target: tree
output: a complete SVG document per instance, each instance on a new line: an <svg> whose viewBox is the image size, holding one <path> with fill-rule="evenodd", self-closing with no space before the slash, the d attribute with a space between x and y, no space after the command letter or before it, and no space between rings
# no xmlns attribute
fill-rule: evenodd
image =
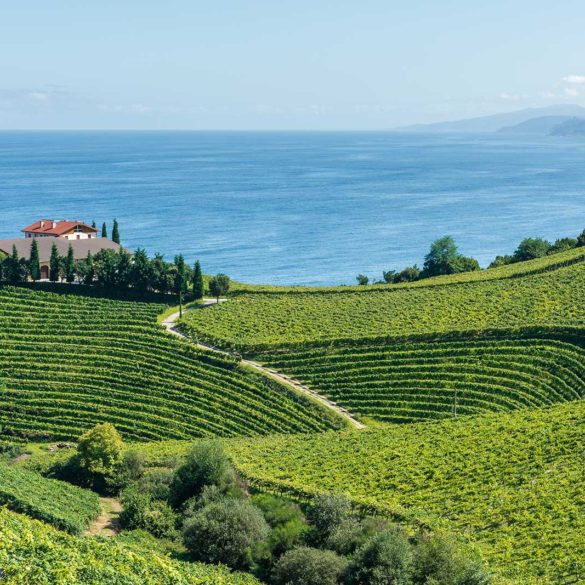
<svg viewBox="0 0 585 585"><path fill-rule="evenodd" d="M489 574L483 567L481 561L478 557L471 555L465 550L457 547L455 543L451 540L439 535L425 536L421 537L415 549L412 580L415 585L425 585L429 583L435 583L449 585L489 585L491 578Z"/></svg>
<svg viewBox="0 0 585 585"><path fill-rule="evenodd" d="M64 269L65 277L66 281L70 284L74 282L75 278L75 261L73 248L71 243L68 248L67 256L66 256L64 264Z"/></svg>
<svg viewBox="0 0 585 585"><path fill-rule="evenodd" d="M541 238L526 238L520 243L513 256L513 262L520 262L542 257L547 255L551 247L551 243Z"/></svg>
<svg viewBox="0 0 585 585"><path fill-rule="evenodd" d="M369 280L368 276L361 274L359 274L356 278L358 285L363 286L367 285L369 284Z"/></svg>
<svg viewBox="0 0 585 585"><path fill-rule="evenodd" d="M24 282L26 280L28 273L28 262L25 260L19 257L17 249L13 244L12 255L5 260L6 276L10 283L17 284Z"/></svg>
<svg viewBox="0 0 585 585"><path fill-rule="evenodd" d="M79 438L77 449L80 466L87 471L92 474L106 475L114 471L115 467L122 462L123 447L124 447L122 439L115 427L110 422L97 425Z"/></svg>
<svg viewBox="0 0 585 585"><path fill-rule="evenodd" d="M279 559L274 568L271 582L277 585L337 585L347 565L347 561L332 551L322 550L306 547L300 547L286 553Z"/></svg>
<svg viewBox="0 0 585 585"><path fill-rule="evenodd" d="M257 554L262 544L269 535L269 528L260 510L244 499L223 498L217 501L213 502L196 512L185 521L183 531L183 540L187 549L195 560L210 563L222 563L236 569L248 569L254 566Z"/></svg>
<svg viewBox="0 0 585 585"><path fill-rule="evenodd" d="M103 238L107 238L108 237L107 232L107 227L105 221L102 225L101 233L101 237Z"/></svg>
<svg viewBox="0 0 585 585"><path fill-rule="evenodd" d="M55 282L59 281L60 277L61 265L61 261L57 246L54 242L51 249L50 261L50 265L49 276L51 281Z"/></svg>
<svg viewBox="0 0 585 585"><path fill-rule="evenodd" d="M204 294L204 285L202 272L201 267L199 260L195 262L193 273L193 295L196 300L203 298Z"/></svg>
<svg viewBox="0 0 585 585"><path fill-rule="evenodd" d="M113 220L112 237L112 241L118 244L120 244L120 239L119 226L116 218Z"/></svg>
<svg viewBox="0 0 585 585"><path fill-rule="evenodd" d="M230 287L230 279L228 275L222 274L218 274L211 278L209 282L209 288L210 294L216 298L218 303L221 296L225 296L228 292Z"/></svg>
<svg viewBox="0 0 585 585"><path fill-rule="evenodd" d="M488 267L489 269L503 266L508 265L514 262L514 260L512 256L508 255L498 255L492 262Z"/></svg>
<svg viewBox="0 0 585 585"><path fill-rule="evenodd" d="M114 288L118 282L118 256L112 249L105 249L99 251L94 257L94 261L97 281L99 285L108 288Z"/></svg>
<svg viewBox="0 0 585 585"><path fill-rule="evenodd" d="M471 272L481 270L479 263L476 259L460 255L455 260L452 266L454 273Z"/></svg>
<svg viewBox="0 0 585 585"><path fill-rule="evenodd" d="M419 280L421 276L421 272L417 265L410 266L412 267L407 267L395 275L394 282L396 283L413 282Z"/></svg>
<svg viewBox="0 0 585 585"><path fill-rule="evenodd" d="M566 251L578 247L578 240L574 238L567 237L565 238L557 239L548 251L547 253L548 255Z"/></svg>
<svg viewBox="0 0 585 585"><path fill-rule="evenodd" d="M406 536L397 528L391 528L376 535L361 548L357 551L348 568L345 581L349 585L361 585L366 583L370 585L410 585L411 579L413 556L412 548ZM440 581L436 583L444 583Z"/></svg>
<svg viewBox="0 0 585 585"><path fill-rule="evenodd" d="M352 510L352 506L348 499L341 495L335 494L322 494L315 497L310 508L307 512L307 519L312 528L310 539L313 544L318 547L322 547L335 529L351 516Z"/></svg>
<svg viewBox="0 0 585 585"><path fill-rule="evenodd" d="M96 221L94 220L93 219L91 226L93 229L97 229Z"/></svg>
<svg viewBox="0 0 585 585"><path fill-rule="evenodd" d="M577 238L577 247L581 247L585 246L585 229Z"/></svg>
<svg viewBox="0 0 585 585"><path fill-rule="evenodd" d="M145 250L139 247L135 252L132 259L132 264L130 272L130 283L133 287L142 292L146 292L152 285L152 274L151 265L147 254Z"/></svg>
<svg viewBox="0 0 585 585"><path fill-rule="evenodd" d="M454 273L454 265L459 255L457 247L453 238L447 235L434 241L431 245L430 251L425 257L425 262L423 268L423 274L424 278Z"/></svg>
<svg viewBox="0 0 585 585"><path fill-rule="evenodd" d="M383 271L383 279L387 284L391 284L395 282L396 275L396 271L392 270L388 270L390 271Z"/></svg>
<svg viewBox="0 0 585 585"><path fill-rule="evenodd" d="M235 473L228 458L224 452L221 443L217 441L203 441L196 444L188 455L184 464L177 469L170 487L170 502L175 508L179 508L184 502L193 497L201 494L205 486L214 485L219 487L222 493L226 493L236 485Z"/></svg>
<svg viewBox="0 0 585 585"><path fill-rule="evenodd" d="M89 251L88 252L87 257L84 263L83 268L83 272L82 277L84 285L92 285L94 281L95 277L95 267L93 257Z"/></svg>
<svg viewBox="0 0 585 585"><path fill-rule="evenodd" d="M38 244L36 238L33 238L32 240L30 252L29 267L30 275L33 281L39 280L41 276L40 263Z"/></svg>

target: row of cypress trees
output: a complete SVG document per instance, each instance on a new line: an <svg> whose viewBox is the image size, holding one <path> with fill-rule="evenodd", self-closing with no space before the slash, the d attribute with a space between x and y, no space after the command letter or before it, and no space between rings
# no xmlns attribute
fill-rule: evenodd
<svg viewBox="0 0 585 585"><path fill-rule="evenodd" d="M115 243L120 244L120 238L119 225L117 219L114 219L112 229L112 239ZM101 238L107 238L108 236L107 224L104 222L101 229ZM96 221L92 221L92 228L97 229Z"/></svg>
<svg viewBox="0 0 585 585"><path fill-rule="evenodd" d="M88 258L79 261L75 260L73 248L70 244L65 258L60 256L57 246L53 243L49 263L49 281L57 282L63 279L69 283L75 282L76 278L85 285L97 285L107 288L134 288L144 291L173 292L180 295L191 291L195 299L203 298L205 290L201 265L198 259L192 269L186 264L183 255L176 256L173 263L164 262L161 255L156 255L153 259L149 259L144 250L140 249L133 255L122 249L117 253L111 250L100 251L94 256L88 253ZM20 258L15 245L11 255L0 260L0 279L17 285L30 279L36 282L41 278L40 258L37 240L32 239L29 259Z"/></svg>

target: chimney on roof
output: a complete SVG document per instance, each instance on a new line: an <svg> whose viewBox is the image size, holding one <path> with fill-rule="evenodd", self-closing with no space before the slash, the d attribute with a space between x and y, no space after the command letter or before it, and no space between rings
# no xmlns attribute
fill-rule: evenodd
<svg viewBox="0 0 585 585"><path fill-rule="evenodd" d="M53 221L52 222L52 229L56 228L57 224L57 222Z"/></svg>
<svg viewBox="0 0 585 585"><path fill-rule="evenodd" d="M40 227L43 228L44 228L45 224L45 222L46 221L42 220L40 222Z"/></svg>

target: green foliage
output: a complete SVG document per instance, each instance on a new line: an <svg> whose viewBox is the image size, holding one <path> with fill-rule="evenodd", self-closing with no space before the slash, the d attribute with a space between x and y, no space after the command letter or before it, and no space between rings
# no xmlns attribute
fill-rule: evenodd
<svg viewBox="0 0 585 585"><path fill-rule="evenodd" d="M116 243L120 244L120 236L119 227L117 219L113 219L112 237L112 241Z"/></svg>
<svg viewBox="0 0 585 585"><path fill-rule="evenodd" d="M233 568L244 569L254 567L256 552L269 533L269 528L260 510L244 499L225 498L208 505L185 520L183 531L183 537L185 545L195 560L224 564Z"/></svg>
<svg viewBox="0 0 585 585"><path fill-rule="evenodd" d="M318 406L264 377L240 368L235 359L201 351L192 345L172 338L156 323L156 317L166 307L157 304L106 299L74 294L79 287L74 287L70 294L57 294L3 286L0 290L0 329L2 333L0 364L5 387L0 389L0 425L8 431L30 437L41 436L51 439L72 440L97 423L110 421L129 440L191 439L197 437L215 435L225 436L317 431L341 425Z"/></svg>
<svg viewBox="0 0 585 585"><path fill-rule="evenodd" d="M0 504L5 505L11 510L23 513L53 525L58 528L73 533L81 533L99 513L100 509L98 497L93 492L76 487L64 482L45 478L34 472L0 463Z"/></svg>
<svg viewBox="0 0 585 585"><path fill-rule="evenodd" d="M230 287L230 279L228 275L223 274L219 274L209 279L209 290L211 295L217 298L218 301L221 296L225 296L228 292Z"/></svg>
<svg viewBox="0 0 585 585"><path fill-rule="evenodd" d="M575 238L566 237L566 238L557 239L548 251L547 254L555 254L568 251L577 247L578 245L578 240Z"/></svg>
<svg viewBox="0 0 585 585"><path fill-rule="evenodd" d="M204 284L201 265L198 259L194 266L192 279L193 287L193 297L196 301L204 297Z"/></svg>
<svg viewBox="0 0 585 585"><path fill-rule="evenodd" d="M361 274L359 274L356 278L358 285L363 286L367 285L369 284L369 280L368 276Z"/></svg>
<svg viewBox="0 0 585 585"><path fill-rule="evenodd" d="M170 487L170 500L175 508L179 508L184 502L193 497L199 496L205 486L214 485L218 487L221 492L225 493L236 487L235 473L219 441L203 441L196 444L187 456L186 461L176 472Z"/></svg>
<svg viewBox="0 0 585 585"><path fill-rule="evenodd" d="M451 274L457 271L453 268L459 257L458 250L454 240L451 236L445 236L434 241L431 245L430 252L426 255L423 270L423 276L426 278L435 276Z"/></svg>
<svg viewBox="0 0 585 585"><path fill-rule="evenodd" d="M310 541L317 547L322 547L327 541L332 534L351 514L351 504L349 500L341 495L330 493L317 495L312 502L310 507L307 512L307 519L311 527Z"/></svg>
<svg viewBox="0 0 585 585"><path fill-rule="evenodd" d="M40 259L39 255L38 244L35 238L32 239L31 246L29 264L29 270L30 276L33 281L39 280L41 276L40 265Z"/></svg>
<svg viewBox="0 0 585 585"><path fill-rule="evenodd" d="M49 277L52 282L56 282L60 280L61 266L61 258L60 258L57 246L53 243L51 250L49 270Z"/></svg>
<svg viewBox="0 0 585 585"><path fill-rule="evenodd" d="M513 255L513 262L521 262L543 257L549 254L552 246L550 242L540 238L525 238L519 245Z"/></svg>
<svg viewBox="0 0 585 585"><path fill-rule="evenodd" d="M74 253L73 249L71 245L69 245L67 255L64 262L64 273L66 282L70 284L74 282L76 273L75 264Z"/></svg>
<svg viewBox="0 0 585 585"><path fill-rule="evenodd" d="M121 527L128 529L142 529L159 538L173 538L176 534L177 515L165 501L154 499L151 494L145 491L141 483L136 482L124 490L121 495L123 510L119 517Z"/></svg>
<svg viewBox="0 0 585 585"><path fill-rule="evenodd" d="M376 429L294 437L278 437L232 442L228 451L238 470L254 488L274 491L305 499L314 494L343 487L346 494L359 505L405 521L458 531L480 545L489 566L505 576L523 582L532 578L541 585L557 584L562 580L577 582L584 577L582 560L585 556L585 517L582 513L582 503L585 499L585 484L582 480L585 400L546 409L530 410L429 423L421 423Z"/></svg>
<svg viewBox="0 0 585 585"><path fill-rule="evenodd" d="M93 428L82 435L79 439L77 449L80 465L84 469L91 474L107 475L113 472L118 465L122 462L123 442L121 437L115 427L110 423L103 423L97 425Z"/></svg>
<svg viewBox="0 0 585 585"><path fill-rule="evenodd" d="M365 584L372 585L412 585L411 576L413 556L412 548L404 533L394 527L377 534L360 549L352 560L348 568L345 580L346 585L361 585ZM437 581L442 585L443 581Z"/></svg>
<svg viewBox="0 0 585 585"><path fill-rule="evenodd" d="M101 233L101 237L103 238L107 238L108 236L106 223L104 222L102 225Z"/></svg>
<svg viewBox="0 0 585 585"><path fill-rule="evenodd" d="M137 544L124 544L124 539L100 539L75 537L35 520L0 509L0 565L5 583L45 585L55 584L132 585L260 585L252 575L232 573L225 568L208 565L179 562L150 548L142 548Z"/></svg>
<svg viewBox="0 0 585 585"><path fill-rule="evenodd" d="M347 563L346 559L335 554L335 552L305 547L301 547L288 552L280 558L274 569L271 582L275 585L337 585Z"/></svg>

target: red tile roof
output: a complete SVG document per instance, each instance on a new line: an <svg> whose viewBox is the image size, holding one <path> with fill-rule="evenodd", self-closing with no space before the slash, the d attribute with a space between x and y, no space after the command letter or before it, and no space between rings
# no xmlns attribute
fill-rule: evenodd
<svg viewBox="0 0 585 585"><path fill-rule="evenodd" d="M73 230L76 226L80 226L97 234L97 229L90 226L79 221L62 220L58 221L47 219L42 219L20 230L25 233L32 233L59 236L65 234Z"/></svg>

